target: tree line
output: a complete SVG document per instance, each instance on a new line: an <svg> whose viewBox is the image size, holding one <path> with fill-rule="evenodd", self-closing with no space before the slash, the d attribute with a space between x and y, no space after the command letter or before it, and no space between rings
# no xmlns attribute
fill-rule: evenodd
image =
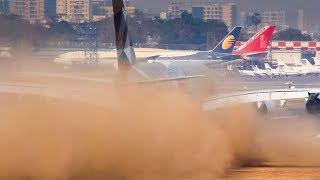
<svg viewBox="0 0 320 180"><path fill-rule="evenodd" d="M182 13L181 18L167 20L163 20L158 17L152 19L145 16L141 11L137 10L133 17L129 17L129 26L133 42L138 46L152 46L166 48L172 48L177 47L191 49L210 49L227 34L228 29L224 22L217 20L211 20L205 21L195 18L190 14L186 12ZM79 31L77 31L78 24L72 24L65 21L61 21L56 18L50 19L46 25L30 24L17 16L11 15L0 15L0 43L9 45L14 47L25 46L33 48L51 46L69 46L74 43L79 36ZM98 43L100 47L105 47L114 43L114 37L113 18L107 18L100 21L91 23L90 24L95 27ZM300 31L295 29L289 29L277 32L274 37L275 40L312 40L310 35L304 34ZM254 26L257 27L260 22L258 13L254 15ZM241 40L245 40L248 38L245 33L242 33L243 36Z"/></svg>

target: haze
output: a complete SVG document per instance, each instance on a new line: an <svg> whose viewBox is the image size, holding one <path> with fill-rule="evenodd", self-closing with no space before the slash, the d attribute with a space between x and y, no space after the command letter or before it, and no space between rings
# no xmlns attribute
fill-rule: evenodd
<svg viewBox="0 0 320 180"><path fill-rule="evenodd" d="M234 2L238 3L240 11L243 10L257 10L255 11L267 9L278 10L284 10L288 11L289 15L288 14L289 22L294 20L291 19L294 19L296 10L301 8L305 10L305 18L306 24L311 24L313 20L313 23L320 23L319 17L318 19L319 14L317 9L320 5L320 1L316 0L304 0L306 1L298 0L266 0L268 1L262 0L235 0L232 2ZM156 9L160 11L166 8L167 4L171 1L169 0L161 0L163 1L155 0L132 0L137 6L143 9L143 8L147 8ZM201 2L202 1L210 1L208 0L185 0L188 1L192 1L196 2L197 1Z"/></svg>

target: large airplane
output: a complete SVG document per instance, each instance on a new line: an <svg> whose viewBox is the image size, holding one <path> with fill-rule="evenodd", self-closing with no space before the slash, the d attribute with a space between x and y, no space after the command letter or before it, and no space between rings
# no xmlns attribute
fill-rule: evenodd
<svg viewBox="0 0 320 180"><path fill-rule="evenodd" d="M167 60L171 59L188 60L193 60L204 61L211 60L214 58L231 54L239 38L241 27L234 27L212 50L206 51L202 51L170 50L165 49L143 48L135 48L136 58L139 60L148 60L151 62L155 60ZM78 51L74 52L68 52L59 56L55 58L54 62L58 64L71 65L74 63L77 64L84 64L85 62L83 51ZM114 63L114 59L115 49L110 51L98 51L99 59L99 64L107 64ZM157 51L157 54L153 53Z"/></svg>
<svg viewBox="0 0 320 180"><path fill-rule="evenodd" d="M238 48L234 49L235 45L238 40L241 28L236 26L229 34L224 37L212 51L205 51L196 53L192 55L185 56L171 57L170 58L166 57L157 57L155 61L165 61L169 60L174 61L203 61L207 63L222 62L226 62L230 63L230 61L237 62L236 60L243 59L247 60L251 60L260 59L266 57L268 53L268 48L276 26L265 26L256 34L252 37L244 44ZM150 60L151 62L155 60Z"/></svg>
<svg viewBox="0 0 320 180"><path fill-rule="evenodd" d="M236 44L236 43L239 39L241 28L242 27L235 27L211 50L207 51L199 51L194 53L194 54L183 56L175 56L171 57L163 56L156 57L156 60L166 60L170 59L175 60L199 60L199 61L203 60L203 61L207 60L211 60L217 57L225 56L226 55L230 55L233 51Z"/></svg>
<svg viewBox="0 0 320 180"><path fill-rule="evenodd" d="M130 38L127 19L128 20L123 0L113 0L113 6L115 30L116 44L117 55L116 68L121 72L123 72L119 74L124 74L127 79L134 77L131 76L132 72L139 75L139 81L142 75L143 78L142 83L170 81L193 79L208 77L212 71L203 63L196 61L171 61L171 58L164 61L142 62L141 61L137 62L134 49L133 44ZM267 30L264 30L254 38L250 41L255 41L256 38L260 38L266 36L268 34L262 33ZM228 49L226 43L219 43L221 47L225 46L224 49ZM247 42L246 46L253 44L257 44L254 42ZM255 51L257 54L263 51ZM234 47L233 42L230 47Z"/></svg>
<svg viewBox="0 0 320 180"><path fill-rule="evenodd" d="M184 80L207 77L210 72L209 68L202 63L192 62L148 62L136 61L136 57L132 41L129 34L128 24L127 20L128 20L123 0L112 0L113 5L114 19L114 24L116 41L117 59L116 63L116 67L120 73L121 77L128 81L131 81L143 83L148 83L169 81Z"/></svg>

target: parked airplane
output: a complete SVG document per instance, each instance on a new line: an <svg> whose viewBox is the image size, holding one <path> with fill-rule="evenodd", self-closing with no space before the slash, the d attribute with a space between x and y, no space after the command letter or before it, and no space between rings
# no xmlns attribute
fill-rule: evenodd
<svg viewBox="0 0 320 180"><path fill-rule="evenodd" d="M305 75L308 73L304 71L303 71L301 67L302 67L301 65L291 64L282 64L278 66L279 71L280 69L281 74L283 74L285 76L298 76Z"/></svg>
<svg viewBox="0 0 320 180"><path fill-rule="evenodd" d="M315 65L312 65L309 61L308 59L302 59L301 61L303 65L302 70L308 74L320 74L320 67Z"/></svg>
<svg viewBox="0 0 320 180"><path fill-rule="evenodd" d="M173 57L167 58L169 57L163 57L159 56L156 60L150 60L150 62L155 61L171 60L172 61L203 61L207 63L216 63L225 62L232 63L232 62L236 63L242 58L246 60L260 59L265 57L268 53L268 47L270 43L273 33L275 29L275 26L266 26L251 38L244 44L234 51L235 44L239 34L241 27L235 27L211 52L213 53L209 53L209 51L203 52L199 52L195 54L186 56Z"/></svg>
<svg viewBox="0 0 320 180"><path fill-rule="evenodd" d="M275 29L275 26L266 26L263 28L256 34L251 38L243 45L241 46L237 49L233 51L233 55L239 55L243 58L247 60L249 60L259 58L265 58L268 53L268 47L269 45Z"/></svg>
<svg viewBox="0 0 320 180"><path fill-rule="evenodd" d="M151 62L157 60L178 60L176 59L183 60L196 60L201 61L204 63L208 61L213 59L213 57L219 57L232 54L232 52L239 38L241 27L236 27L231 30L219 44L210 51L201 51L179 50L156 49L154 48L135 48L136 58L142 60L148 60ZM64 54L58 56L54 61L55 63L60 64L70 65L75 64L85 64L84 51L77 51L75 52L68 52ZM114 49L110 51L98 51L99 60L99 64L107 64L114 63L114 57L116 53Z"/></svg>
<svg viewBox="0 0 320 180"><path fill-rule="evenodd" d="M268 70L261 69L257 67L259 66L255 65L253 65L251 66L252 70L239 70L240 75L242 76L246 76L261 77L267 77L268 75L268 78L271 74L270 75Z"/></svg>
<svg viewBox="0 0 320 180"><path fill-rule="evenodd" d="M283 76L283 75L278 68L276 69L271 68L269 64L267 63L265 63L265 68L266 72L269 77L276 77Z"/></svg>
<svg viewBox="0 0 320 180"><path fill-rule="evenodd" d="M308 74L307 73L307 71L303 71L300 66L289 66L284 64L280 65L275 69L271 68L266 62L265 67L265 69L261 69L259 68L255 65L252 66L252 70L239 70L240 75L242 76L246 76L265 77L271 77L269 78L278 77L298 76L299 76Z"/></svg>
<svg viewBox="0 0 320 180"><path fill-rule="evenodd" d="M155 58L154 60L158 61L171 59L172 61L177 60L187 60L191 61L193 60L206 61L216 59L218 60L227 55L231 55L233 51L237 41L238 41L241 29L241 27L235 27L211 50L207 51L199 51L193 54L184 56L170 56L172 57L166 56L160 56ZM151 59L150 62L152 61Z"/></svg>

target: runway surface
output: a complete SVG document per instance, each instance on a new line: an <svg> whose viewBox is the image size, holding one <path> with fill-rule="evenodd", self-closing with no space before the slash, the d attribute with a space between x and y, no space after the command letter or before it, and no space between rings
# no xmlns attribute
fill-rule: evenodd
<svg viewBox="0 0 320 180"><path fill-rule="evenodd" d="M290 180L315 180L320 179L320 168L309 167L249 167L247 168L243 168L235 170L229 171L225 177L224 177L220 179L233 180Z"/></svg>
<svg viewBox="0 0 320 180"><path fill-rule="evenodd" d="M229 180L233 179L238 180L238 179L245 180L249 179L256 180L267 180L271 179L282 180L290 179L305 180L313 180L320 179L320 156L318 153L320 149L320 115L309 115L305 109L305 102L302 100L290 101L285 107L274 107L269 114L265 115L264 118L265 123L261 124L262 127L258 127L257 134L256 144L265 150L263 157L272 161L266 161L256 162L252 165L227 171L226 176L220 178Z"/></svg>

